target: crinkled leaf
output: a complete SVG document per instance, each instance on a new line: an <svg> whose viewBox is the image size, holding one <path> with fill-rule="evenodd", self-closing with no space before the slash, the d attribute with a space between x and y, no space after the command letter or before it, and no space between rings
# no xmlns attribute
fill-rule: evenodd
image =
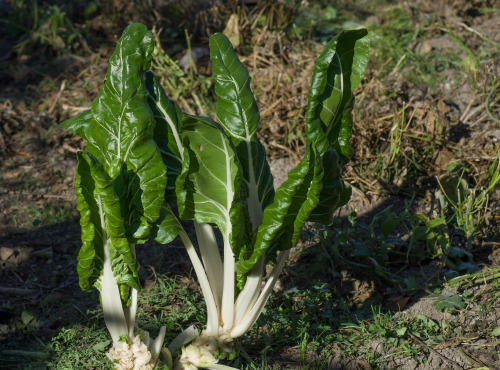
<svg viewBox="0 0 500 370"><path fill-rule="evenodd" d="M352 149L349 142L351 135L352 120L351 111L354 99L353 92L360 82L365 70L368 59L368 41L366 29L365 30L344 31L328 43L316 63L309 94L309 101L306 116L306 125L308 144L313 143L318 147L326 173L318 207L312 212L310 220L328 225L332 223L335 210L347 203L351 193L350 187L341 180L341 166L348 162L352 154Z"/></svg>
<svg viewBox="0 0 500 370"><path fill-rule="evenodd" d="M308 106L306 115L307 129L307 137L310 142L315 142L322 156L331 147L340 154L341 163L346 163L352 155L352 149L349 143L351 135L352 120L351 111L354 98L352 93L361 81L367 64L369 40L365 29L342 32L328 43L316 63L310 89Z"/></svg>
<svg viewBox="0 0 500 370"><path fill-rule="evenodd" d="M297 168L290 172L287 179L276 192L273 203L264 210L263 220L256 232L252 250L247 250L240 257L236 264L236 271L240 274L244 274L251 270L264 254L272 255L278 250L284 250L292 248L298 240L299 234L308 217L319 201L318 196L321 190L322 180L324 174L319 155L313 146L309 146L306 154Z"/></svg>
<svg viewBox="0 0 500 370"><path fill-rule="evenodd" d="M88 141L87 149L103 166L112 179L119 177L125 165L128 170L134 173L138 178L143 213L140 218L140 225L135 232L135 237L140 239L148 236L152 224L157 220L164 201L163 198L166 185L166 170L159 150L154 139L155 120L148 102L149 92L146 86L146 72L150 64L154 45L152 35L143 24L131 24L123 33L110 60L104 84L98 96L92 103L92 118L84 137Z"/></svg>
<svg viewBox="0 0 500 370"><path fill-rule="evenodd" d="M92 176L89 162L87 160L87 156L80 152L77 153L78 161L76 169L76 178L75 185L77 197L77 205L80 215L80 222L82 233L81 237L82 241L82 246L79 252L77 269L79 277L79 282L81 289L86 291L91 289L99 278L103 267L104 252L102 247L103 243L103 236L101 226L99 207L94 197L95 183Z"/></svg>
<svg viewBox="0 0 500 370"><path fill-rule="evenodd" d="M111 268L119 286L121 298L125 304L129 300L130 287L140 290L139 278L137 273L138 265L125 233L125 223L121 213L120 200L115 191L115 183L104 170L102 165L89 152L78 153L78 159L76 189L78 197L78 208L82 217L82 248L79 253L77 270L79 274L81 288L87 290L94 286L100 290L100 280L103 270L104 244L107 239L110 254ZM102 228L101 216L102 216L105 228Z"/></svg>
<svg viewBox="0 0 500 370"><path fill-rule="evenodd" d="M210 37L210 55L213 67L213 74L215 82L215 91L217 98L216 116L235 146L237 155L243 171L243 179L245 190L244 197L247 201L247 205L251 221L254 229L259 225L262 219L263 209L272 202L274 193L273 180L268 163L265 158L265 152L256 135L260 116L254 96L250 88L250 79L248 71L239 60L228 38L224 34L218 33Z"/></svg>
<svg viewBox="0 0 500 370"><path fill-rule="evenodd" d="M316 222L326 225L330 225L333 221L333 217L334 211L346 203L350 196L350 188L346 188L345 184L341 178L341 170L337 153L333 150L328 150L321 159L325 174L323 178L323 187L320 194L318 203L316 207L311 213L309 221Z"/></svg>
<svg viewBox="0 0 500 370"><path fill-rule="evenodd" d="M90 124L92 116L91 110L90 109L81 113L76 116L61 123L62 126L70 131L75 134L85 139L85 134Z"/></svg>

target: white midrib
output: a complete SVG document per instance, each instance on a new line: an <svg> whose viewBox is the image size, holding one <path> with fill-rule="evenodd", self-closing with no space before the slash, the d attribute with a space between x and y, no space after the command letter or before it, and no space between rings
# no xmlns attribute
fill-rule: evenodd
<svg viewBox="0 0 500 370"><path fill-rule="evenodd" d="M183 153L184 149L181 143L180 137L176 127L175 126L172 120L165 110L159 103L159 102L155 100L153 98L153 101L155 101L155 104L159 110L162 114L170 128L177 146L182 161L184 160Z"/></svg>
<svg viewBox="0 0 500 370"><path fill-rule="evenodd" d="M233 252L231 248L229 237L232 231L232 226L230 218L230 210L234 196L232 189L230 158L228 149L222 133L220 134L226 155L226 193L227 211L225 216L226 226L223 239L224 241L224 261L223 265L224 273L224 279L222 301L222 312L223 328L228 331L232 328L234 320L234 306L235 268L235 260Z"/></svg>
<svg viewBox="0 0 500 370"><path fill-rule="evenodd" d="M249 214L252 225L252 229L254 230L261 224L262 220L262 205L263 199L259 199L258 188L258 184L256 180L255 176L252 153L251 143L251 139L247 131L246 143L247 149L247 153L249 165L249 179L248 183L249 193L249 198L247 203L249 208Z"/></svg>

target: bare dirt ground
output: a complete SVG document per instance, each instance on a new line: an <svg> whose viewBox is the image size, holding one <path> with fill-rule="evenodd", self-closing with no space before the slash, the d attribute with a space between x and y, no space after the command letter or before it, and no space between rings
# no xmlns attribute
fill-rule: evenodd
<svg viewBox="0 0 500 370"><path fill-rule="evenodd" d="M97 295L80 292L75 266L80 243L79 217L73 188L76 151L84 148L84 143L59 126L62 120L76 114L94 98L107 66L108 46L95 50L88 59L71 58L19 59L7 38L0 37L1 50L8 50L0 59L0 349L12 349L12 343L29 343L32 349L48 343L62 328L83 319L85 310L98 308ZM452 64L436 64L435 88L413 82L414 66L410 64L382 73L390 58L370 67L358 93L354 116L353 142L355 155L346 172L346 177L353 187L352 209L356 207L360 222L368 224L378 212L390 205L402 211L412 195L416 195L411 209L429 213L432 193L437 186L436 177L444 173L447 165L457 160L464 161L471 170L471 178L477 179L483 174L498 148L500 125L484 108L489 95L493 113L498 117L498 90L491 95L493 82L500 78L498 50L495 61L482 64L466 78L456 76L462 69ZM422 315L442 324L467 328L468 337L459 336L433 344L424 343L416 332L407 334L421 348L417 354L391 354L391 346L380 339L367 344L368 351L387 358L379 363L380 369L500 369L500 343L489 333L500 325L500 310L497 302L487 313L484 309L494 297L486 295L468 303L466 308L449 313L437 310L433 303L439 296L449 296L465 290L448 287L436 295L421 294L403 297L359 269L337 266L350 271L339 277L323 274L316 275L337 289L346 306L354 312L368 301L391 309L391 302L397 301L400 309L395 315L400 318ZM277 33L269 36L256 35L254 53L243 58L250 69L260 70L254 77L256 84L271 79L272 88L262 92L259 102L263 118L262 136L268 149L276 182L281 183L302 152L303 144L299 139L285 140L291 129L284 122L304 112L312 62L321 47L312 42L306 46L288 42ZM419 1L402 7L417 28L425 17L432 20L424 38L415 37L408 50L422 60L454 50L463 61L468 55L467 49L478 55L500 43L500 12L478 13L478 3ZM475 239L472 252L477 265L484 269L500 268L499 189L491 197L484 237ZM152 271L186 275L190 267L181 248L154 252L140 249L142 265L152 267L141 271L143 281L149 280ZM443 283L448 269L443 262L424 258L403 272L418 284ZM388 163L391 127L402 108L406 110L405 124L411 131L402 147L406 160ZM364 359L335 350L326 362L329 369L372 369L371 365ZM292 348L275 355L274 365L282 369L302 368L297 349ZM384 27L390 16L377 14L373 5L368 6L362 24ZM313 265L316 257L309 252L292 259L288 267L293 270L294 264ZM408 177L405 169L412 161L427 166L427 170ZM307 62L299 67L281 61L287 58L293 60L300 51ZM472 295L488 289L488 284L477 284L471 288ZM278 40L286 44L285 50L269 52L269 45L278 45ZM288 274L281 282L284 288L297 285ZM466 48L458 48L455 37L465 38ZM393 171L395 176L375 176L376 168L386 173ZM12 362L0 363L0 368L13 368ZM351 211L347 208L340 215L345 218ZM313 363L315 352L307 353ZM432 146L432 151L422 150Z"/></svg>

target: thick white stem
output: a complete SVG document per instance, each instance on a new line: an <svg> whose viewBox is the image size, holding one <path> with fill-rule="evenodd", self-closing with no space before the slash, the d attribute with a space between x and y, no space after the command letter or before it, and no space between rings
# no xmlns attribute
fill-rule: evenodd
<svg viewBox="0 0 500 370"><path fill-rule="evenodd" d="M217 308L212 290L202 263L192 243L187 234L182 230L179 235L184 245L192 263L200 284L207 308L207 332L210 336L217 337L218 333L218 317Z"/></svg>
<svg viewBox="0 0 500 370"><path fill-rule="evenodd" d="M253 306L259 295L260 289L262 283L263 275L264 262L265 256L263 256L250 272L248 276L243 289L238 296L235 307L235 325L237 325L241 320Z"/></svg>
<svg viewBox="0 0 500 370"><path fill-rule="evenodd" d="M127 323L128 329L128 335L129 341L133 340L134 337L135 321L137 309L137 297L138 293L136 289L132 288L131 295L131 301L129 306L125 308L124 312Z"/></svg>
<svg viewBox="0 0 500 370"><path fill-rule="evenodd" d="M217 242L213 228L211 225L205 223L199 224L195 222L194 224L202 260L213 294L215 298L219 317L220 315L223 286L223 265L218 247Z"/></svg>
<svg viewBox="0 0 500 370"><path fill-rule="evenodd" d="M136 289L132 287L131 296L131 301L129 306L124 309L125 317L127 322L128 330L128 336L129 342L132 342L135 336L134 334L136 314L137 310L137 297L138 293ZM136 258L135 244L129 244L132 254Z"/></svg>
<svg viewBox="0 0 500 370"><path fill-rule="evenodd" d="M151 363L155 363L158 358L160 354L164 339L166 332L166 327L162 326L158 335L158 336L155 340L148 344L148 348L151 354Z"/></svg>
<svg viewBox="0 0 500 370"><path fill-rule="evenodd" d="M232 329L234 318L234 309L235 301L234 303L235 277L235 260L234 255L227 237L224 237L224 280L223 285L222 308L222 315L223 327L226 331ZM228 230L230 227L228 223Z"/></svg>
<svg viewBox="0 0 500 370"><path fill-rule="evenodd" d="M230 211L235 195L232 189L232 179L229 150L224 139L223 141L224 149L227 154L226 157L226 184L227 189L226 200L226 206L227 210L225 223L226 227L224 231L223 239L224 245L224 262L223 266L224 272L224 276L222 302L222 313L223 329L228 330L232 328L234 320L234 307L235 303L234 299L235 291L235 260L231 245L230 237L232 232L232 227L230 215Z"/></svg>
<svg viewBox="0 0 500 370"><path fill-rule="evenodd" d="M108 240L105 225L104 214L102 210L102 201L99 195L98 199L100 214L103 245L104 253L103 270L103 274L101 278L101 298L105 323L114 343L119 342L121 335L128 335L128 329L127 322L122 305L118 286L111 268L110 254L108 244Z"/></svg>
<svg viewBox="0 0 500 370"><path fill-rule="evenodd" d="M277 259L277 264L273 268L264 288L256 302L251 309L234 328L231 332L231 336L234 338L238 337L246 333L253 325L262 311L272 291L288 257L290 250L280 252Z"/></svg>
<svg viewBox="0 0 500 370"><path fill-rule="evenodd" d="M181 333L172 341L168 347L168 351L169 350L171 354L173 354L180 348L197 337L197 332L194 326L190 326Z"/></svg>

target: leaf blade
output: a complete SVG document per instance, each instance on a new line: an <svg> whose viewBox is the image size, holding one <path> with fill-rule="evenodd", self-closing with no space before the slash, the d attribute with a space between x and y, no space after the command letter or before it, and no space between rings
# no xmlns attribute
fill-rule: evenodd
<svg viewBox="0 0 500 370"><path fill-rule="evenodd" d="M236 149L237 156L242 168L242 177L244 188L242 196L246 202L253 229L256 229L262 220L263 209L271 203L274 195L273 179L266 157L264 148L256 136L260 116L256 101L250 87L250 76L245 66L241 63L233 49L231 43L225 35L218 33L210 37L210 56L213 67L213 74L215 82L215 91L217 98L217 118L231 139Z"/></svg>
<svg viewBox="0 0 500 370"><path fill-rule="evenodd" d="M255 232L251 251L245 251L246 256L242 254L236 264L236 271L240 274L245 274L252 269L263 255L271 256L279 250L286 250L292 248L298 239L300 231L309 217L310 213L316 206L319 200L318 196L321 190L324 173L319 154L311 145L299 166L290 172L287 179L276 192L273 203L265 209L262 223Z"/></svg>
<svg viewBox="0 0 500 370"><path fill-rule="evenodd" d="M146 238L153 224L158 218L163 202L162 198L166 184L166 170L159 150L154 140L155 121L148 103L149 93L146 86L146 73L151 61L154 44L152 35L143 24L131 24L123 33L110 60L105 82L98 96L91 105L92 117L90 124L85 134L88 142L87 149L103 166L112 179L116 179L123 169L122 164L138 176L141 193L142 212L140 225L135 232L137 238Z"/></svg>

